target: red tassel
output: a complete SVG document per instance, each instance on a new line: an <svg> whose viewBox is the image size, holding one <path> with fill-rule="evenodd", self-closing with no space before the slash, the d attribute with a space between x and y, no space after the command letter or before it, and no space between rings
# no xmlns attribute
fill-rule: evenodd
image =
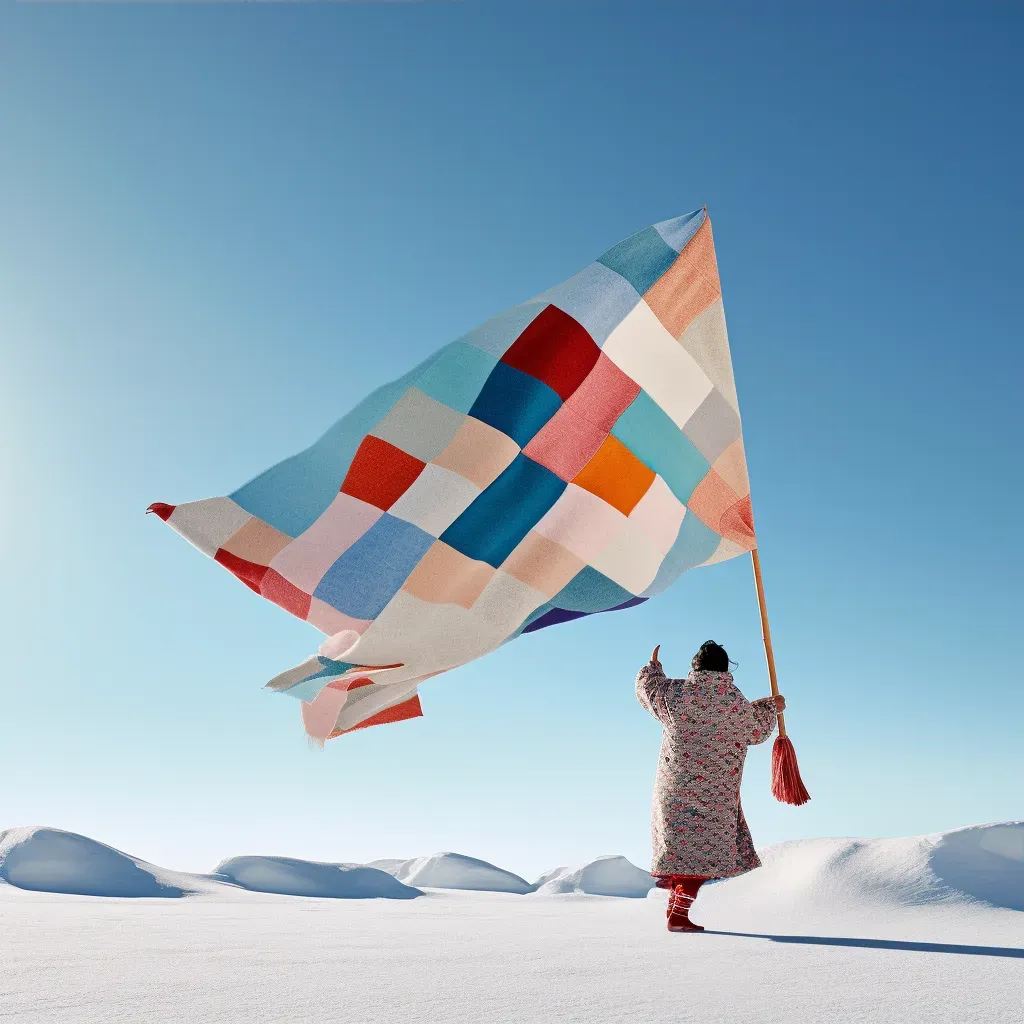
<svg viewBox="0 0 1024 1024"><path fill-rule="evenodd" d="M803 805L811 799L801 778L795 750L789 737L777 737L773 745L772 758L772 777L771 788L773 796L781 802L797 806Z"/></svg>
<svg viewBox="0 0 1024 1024"><path fill-rule="evenodd" d="M167 521L174 510L175 506L160 502L155 502L146 509L147 513L154 513L163 520Z"/></svg>

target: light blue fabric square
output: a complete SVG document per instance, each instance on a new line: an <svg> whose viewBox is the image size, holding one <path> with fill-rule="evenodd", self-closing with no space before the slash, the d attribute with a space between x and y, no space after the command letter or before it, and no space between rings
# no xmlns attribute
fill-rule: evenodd
<svg viewBox="0 0 1024 1024"><path fill-rule="evenodd" d="M704 524L694 513L687 511L676 540L663 562L655 579L641 596L650 597L662 592L678 579L682 573L703 563L715 552L721 540L720 536Z"/></svg>
<svg viewBox="0 0 1024 1024"><path fill-rule="evenodd" d="M601 346L613 330L640 301L640 296L633 286L620 275L601 263L593 263L575 276L537 297L544 305L552 304L571 316L585 328L595 342Z"/></svg>
<svg viewBox="0 0 1024 1024"><path fill-rule="evenodd" d="M372 620L380 613L402 586L435 539L420 528L385 513L362 537L336 560L318 584L314 596L342 612L355 618Z"/></svg>
<svg viewBox="0 0 1024 1024"><path fill-rule="evenodd" d="M706 219L706 211L702 208L680 217L664 221L653 226L654 228L671 248L679 253L697 232Z"/></svg>
<svg viewBox="0 0 1024 1024"><path fill-rule="evenodd" d="M461 337L457 341L474 347L499 358L509 349L523 331L539 314L546 304L535 300L530 300L505 311L491 318Z"/></svg>
<svg viewBox="0 0 1024 1024"><path fill-rule="evenodd" d="M434 355L398 380L378 388L335 424L312 446L266 470L230 495L240 507L290 537L297 537L312 525L333 501L338 492L363 437L381 421L416 378L423 373L442 353Z"/></svg>

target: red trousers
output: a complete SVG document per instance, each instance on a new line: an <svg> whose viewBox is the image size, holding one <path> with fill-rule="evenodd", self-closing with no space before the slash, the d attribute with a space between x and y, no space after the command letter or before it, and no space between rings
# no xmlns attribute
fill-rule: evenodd
<svg viewBox="0 0 1024 1024"><path fill-rule="evenodd" d="M705 877L674 875L660 875L655 877L657 887L673 890L678 885L682 885L685 896L689 896L691 900L695 898L700 888L708 879Z"/></svg>

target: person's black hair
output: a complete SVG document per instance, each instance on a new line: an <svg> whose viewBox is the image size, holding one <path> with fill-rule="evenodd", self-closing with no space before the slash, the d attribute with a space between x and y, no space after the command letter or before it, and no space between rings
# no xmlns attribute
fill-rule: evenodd
<svg viewBox="0 0 1024 1024"><path fill-rule="evenodd" d="M703 643L698 651L694 656L691 663L694 671L710 671L725 672L729 671L729 656L723 647L714 641L709 640Z"/></svg>

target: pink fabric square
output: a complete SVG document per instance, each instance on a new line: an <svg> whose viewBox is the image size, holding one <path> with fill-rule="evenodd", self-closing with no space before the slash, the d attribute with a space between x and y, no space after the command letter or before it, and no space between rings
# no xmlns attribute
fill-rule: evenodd
<svg viewBox="0 0 1024 1024"><path fill-rule="evenodd" d="M555 504L534 528L536 532L567 549L585 562L590 563L614 539L625 530L628 520L622 513L599 497L575 485L570 483Z"/></svg>
<svg viewBox="0 0 1024 1024"><path fill-rule="evenodd" d="M340 555L366 533L382 514L380 509L346 493L339 493L331 504L311 526L273 558L270 565L287 580L307 593L312 594L327 571Z"/></svg>
<svg viewBox="0 0 1024 1024"><path fill-rule="evenodd" d="M654 481L643 497L630 514L629 519L640 527L662 554L667 554L677 538L686 510L660 476L656 476Z"/></svg>
<svg viewBox="0 0 1024 1024"><path fill-rule="evenodd" d="M564 404L523 450L523 454L545 467L567 482L577 476L598 450L608 434L608 430L601 429L582 417L568 404Z"/></svg>
<svg viewBox="0 0 1024 1024"><path fill-rule="evenodd" d="M310 604L310 609L307 615L307 621L329 636L333 636L343 631L350 630L361 636L371 623L371 620L361 620L353 618L341 612L317 598L312 596Z"/></svg>
<svg viewBox="0 0 1024 1024"><path fill-rule="evenodd" d="M640 385L629 377L606 355L602 352L596 364L580 386L565 404L578 416L585 419L606 433L610 431L620 416L639 394Z"/></svg>

